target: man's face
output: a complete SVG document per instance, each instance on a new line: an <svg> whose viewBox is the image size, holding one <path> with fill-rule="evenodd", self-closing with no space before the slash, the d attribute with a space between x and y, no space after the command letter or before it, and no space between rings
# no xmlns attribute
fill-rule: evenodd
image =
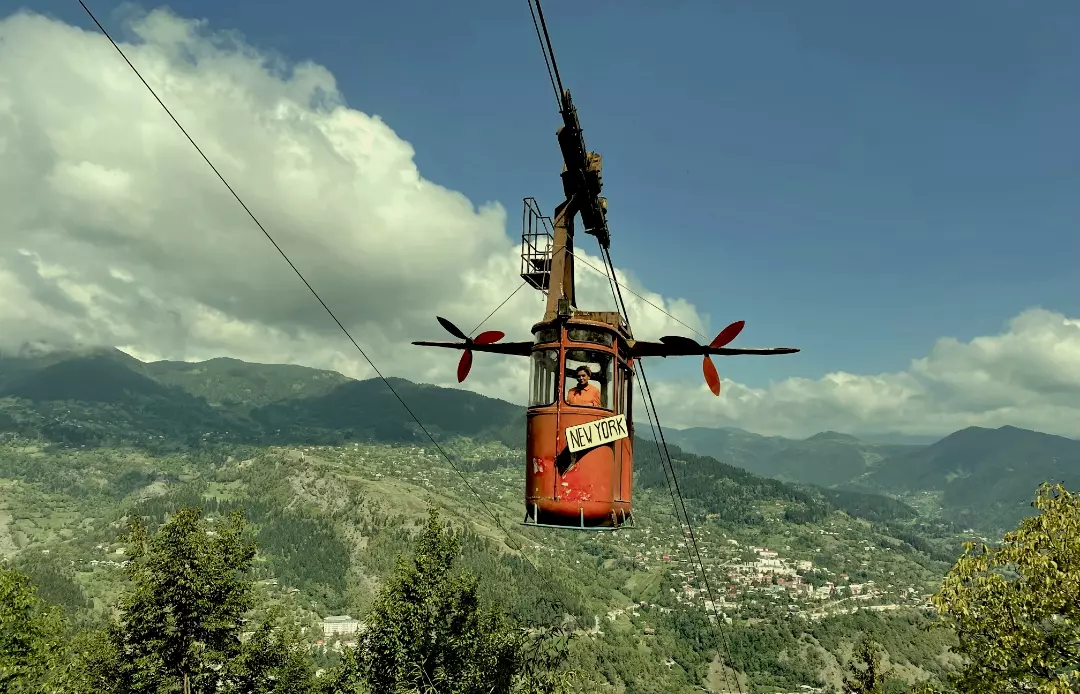
<svg viewBox="0 0 1080 694"><path fill-rule="evenodd" d="M576 373L578 383L581 387L588 383L590 379L589 374L584 371L580 371Z"/></svg>

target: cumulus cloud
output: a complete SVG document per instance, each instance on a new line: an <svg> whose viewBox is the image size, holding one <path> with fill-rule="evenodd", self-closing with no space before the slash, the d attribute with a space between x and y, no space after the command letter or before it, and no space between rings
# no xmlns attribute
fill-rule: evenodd
<svg viewBox="0 0 1080 694"><path fill-rule="evenodd" d="M816 380L795 377L760 389L725 381L722 398L705 398L705 385L661 383L653 387L657 408L678 426L738 426L766 434L805 436L825 429L866 434L942 435L969 426L996 427L1010 425L1080 438L1080 320L1044 309L1029 309L1011 320L1000 334L962 342L952 337L939 339L927 356L912 361L907 371L866 375L835 372Z"/></svg>
<svg viewBox="0 0 1080 694"><path fill-rule="evenodd" d="M31 341L117 346L142 359L203 359L226 355L257 362L306 364L364 378L374 374L102 35L35 14L19 12L0 22L0 210L0 347ZM347 106L327 69L310 63L288 64L199 22L158 11L129 19L127 30L137 41L122 48L199 145L320 293L384 374L452 386L457 354L412 347L410 340L447 338L433 318L442 314L468 331L519 286L517 229L508 228L506 209L494 202L478 206L461 194L423 179L412 150L382 119ZM721 399L712 398L701 381L651 383L667 426L739 426L764 433L806 435L825 429L859 432L943 433L969 425L1016 425L1080 436L1080 321L1034 309L1015 318L1004 332L965 343L945 338L903 372L872 375L832 373L817 379L793 378L758 389L726 381ZM710 334L708 319L691 304L649 291L622 269L619 279L679 320L671 319L634 294L625 294L637 336ZM525 360L480 355L467 385L478 392L524 402ZM539 293L524 288L486 325L525 340L543 305ZM605 278L583 267L577 272L581 305L607 309L613 305Z"/></svg>
<svg viewBox="0 0 1080 694"><path fill-rule="evenodd" d="M117 346L142 359L202 359L223 355L261 362L289 362L334 369L361 379L374 373L104 37L33 13L18 13L0 21L0 151L5 164L0 171L0 323L6 344L29 340ZM433 318L442 314L469 331L520 285L517 229L508 229L506 210L497 203L476 206L462 194L425 180L415 165L413 148L379 118L345 106L332 74L311 62L289 65L207 25L158 10L132 19L126 29L139 40L122 46L130 60L383 372L433 384L453 385L457 353L411 346L415 339L450 339ZM521 402L525 397L524 360L484 355L467 383L473 390ZM504 330L513 339L529 339L529 328L542 313L541 295L524 288L485 326ZM686 334L686 328L631 295L630 307L637 329L645 335ZM610 308L613 304L605 278L583 267L578 273L581 305ZM665 299L621 274L638 292L697 330L705 321L688 302Z"/></svg>

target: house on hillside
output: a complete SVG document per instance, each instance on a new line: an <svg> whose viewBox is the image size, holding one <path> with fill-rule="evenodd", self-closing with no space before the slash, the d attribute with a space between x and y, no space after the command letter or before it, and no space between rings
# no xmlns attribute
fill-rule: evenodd
<svg viewBox="0 0 1080 694"><path fill-rule="evenodd" d="M323 634L326 637L338 635L345 635L349 636L363 630L363 625L360 621L355 619L348 615L341 615L339 616L329 616L322 620Z"/></svg>

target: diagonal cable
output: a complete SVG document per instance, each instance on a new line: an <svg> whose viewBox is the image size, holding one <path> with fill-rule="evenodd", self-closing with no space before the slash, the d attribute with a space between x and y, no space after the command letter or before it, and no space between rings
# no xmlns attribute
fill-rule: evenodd
<svg viewBox="0 0 1080 694"><path fill-rule="evenodd" d="M525 560L536 570L534 563L526 556L520 543L513 538L503 525L500 519L442 447L354 338L348 330L240 197L142 76L123 51L82 0L78 0L82 7L147 89L233 196L290 267L371 367L443 457L462 480L471 493L480 501L482 507Z"/></svg>

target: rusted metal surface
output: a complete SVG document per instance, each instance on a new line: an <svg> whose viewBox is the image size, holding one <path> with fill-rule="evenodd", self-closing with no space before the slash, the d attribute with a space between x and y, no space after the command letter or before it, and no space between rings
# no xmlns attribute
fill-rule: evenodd
<svg viewBox="0 0 1080 694"><path fill-rule="evenodd" d="M565 432L567 428L623 414L623 403L631 400L622 393L632 381L621 374L632 373L633 365L618 356L626 352L625 337L606 321L560 321L535 326L534 331L557 328L560 351L555 402L551 405L528 408L525 494L527 522L551 526L581 528L616 527L632 520L632 423L629 437L590 448L575 454L570 452ZM565 393L571 385L567 378L566 351L583 349L610 355L609 408L584 407L566 404ZM569 340L569 329L592 323L602 328L613 337L608 345ZM550 343L535 349L551 349ZM593 317L609 318L598 314Z"/></svg>

